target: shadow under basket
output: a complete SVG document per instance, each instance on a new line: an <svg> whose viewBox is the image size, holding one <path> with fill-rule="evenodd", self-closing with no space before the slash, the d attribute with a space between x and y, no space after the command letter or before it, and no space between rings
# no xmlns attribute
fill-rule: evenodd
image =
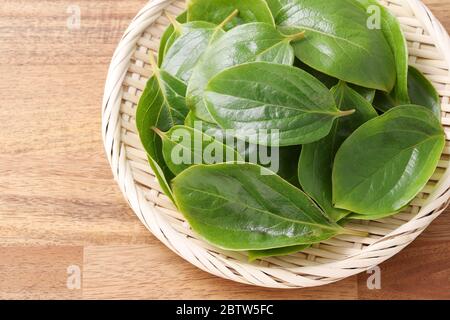
<svg viewBox="0 0 450 320"><path fill-rule="evenodd" d="M450 193L450 46L448 33L420 0L404 0L380 1L399 19L408 42L409 52L409 64L419 69L431 80L438 91L442 102L442 122L446 132L446 146L436 171L424 189L403 212L388 218L372 221L355 221L348 227L370 233L367 237L359 237L342 235L321 243L294 255L270 258L249 263L246 253L230 252L218 249L201 240L190 228L183 216L162 191L147 161L147 157L139 139L135 123L135 114L139 98L152 72L149 62L149 55L158 51L160 39L169 22L164 12L177 15L184 11L185 1L155 0L149 2L138 14L125 33L114 54L106 83L103 103L102 126L105 149L115 178L128 202L142 223L166 246L195 266L217 276L239 282L263 287L280 288L297 288L319 286L334 282L367 270L383 262L399 252L419 236L430 223L443 212L449 203Z"/></svg>

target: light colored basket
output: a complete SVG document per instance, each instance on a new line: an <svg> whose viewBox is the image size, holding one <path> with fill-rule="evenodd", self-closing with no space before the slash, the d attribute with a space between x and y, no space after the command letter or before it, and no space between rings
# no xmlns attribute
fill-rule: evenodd
<svg viewBox="0 0 450 320"><path fill-rule="evenodd" d="M418 0L395 0L382 2L399 18L408 41L410 56L410 64L424 72L435 85L442 99L442 122L446 129L447 143L437 170L423 191L404 212L393 217L376 221L355 222L350 227L371 233L368 237L340 236L316 245L298 254L249 263L244 253L228 252L213 247L201 240L189 227L186 221L162 191L151 170L137 134L134 117L139 97L151 73L149 62L149 52L157 52L160 38L169 22L165 16L164 11L176 16L184 10L185 2L178 0L154 0L147 4L138 14L125 33L113 57L106 84L103 105L103 135L105 149L115 177L123 193L138 217L153 234L169 248L194 265L217 276L252 285L277 288L293 288L319 286L334 282L367 270L390 258L411 243L448 206L450 194L450 80L450 43L448 34L427 8Z"/></svg>

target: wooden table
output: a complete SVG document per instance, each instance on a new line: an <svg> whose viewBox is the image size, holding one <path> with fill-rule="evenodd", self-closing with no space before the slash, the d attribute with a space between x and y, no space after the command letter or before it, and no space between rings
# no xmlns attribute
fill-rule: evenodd
<svg viewBox="0 0 450 320"><path fill-rule="evenodd" d="M297 299L437 298L450 298L450 212L443 214L415 243L381 266L382 274L382 290L368 290L366 283L368 274L362 274L326 287L288 291L260 289L219 279L195 268L168 250L145 229L131 211L115 183L104 155L101 137L101 103L106 72L113 52L123 32L145 0L41 0L1 0L0 5L0 148L0 298L49 298L90 299L94 298L195 299ZM450 2L446 0L425 0L446 27L450 30ZM69 28L71 12L81 8L81 29ZM81 289L76 288L77 267L82 273Z"/></svg>

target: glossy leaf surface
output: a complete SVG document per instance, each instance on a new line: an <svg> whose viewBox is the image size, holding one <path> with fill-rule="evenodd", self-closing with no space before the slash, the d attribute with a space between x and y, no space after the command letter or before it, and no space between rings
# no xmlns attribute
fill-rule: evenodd
<svg viewBox="0 0 450 320"><path fill-rule="evenodd" d="M378 220L389 217L398 213L401 212L401 209L396 212L392 213L386 213L375 215L366 215L362 214L352 213L345 218L346 221L357 220L366 220L364 221L373 220Z"/></svg>
<svg viewBox="0 0 450 320"><path fill-rule="evenodd" d="M296 57L306 64L324 73L344 81L366 87L390 92L394 86L396 80L395 63L392 51L381 30L368 28L367 23L369 16L361 4L353 0L338 0L328 1L306 0L279 0L271 2L270 7L275 10L274 15L276 23L281 26L284 32L297 32L301 30L305 30L305 40L294 43Z"/></svg>
<svg viewBox="0 0 450 320"><path fill-rule="evenodd" d="M150 78L142 95L139 102L136 114L136 124L142 144L150 159L150 164L166 194L170 196L170 190L168 190L168 182L173 176L166 164L163 158L162 151L162 144L161 140L153 130L154 127L166 131L176 124L182 124L188 112L185 102L186 85L181 81L162 70L156 70L155 75Z"/></svg>
<svg viewBox="0 0 450 320"><path fill-rule="evenodd" d="M295 66L307 72L322 82L326 87L330 89L338 84L339 80L333 77L327 75L319 71L314 69L303 63L299 60L295 58ZM356 91L368 101L372 103L375 97L376 90L355 85L351 84L347 84Z"/></svg>
<svg viewBox="0 0 450 320"><path fill-rule="evenodd" d="M410 100L408 92L408 52L407 43L399 22L396 17L389 12L386 8L381 5L375 0L357 0L372 14L378 13L371 8L371 6L379 7L381 19L381 29L386 39L389 44L394 55L397 75L396 79L396 83L391 94L395 99L397 105L406 104L410 103Z"/></svg>
<svg viewBox="0 0 450 320"><path fill-rule="evenodd" d="M258 141L258 134L251 134L256 130L267 130L270 140L268 145L285 146L305 144L319 140L329 133L335 119L352 112L340 112L337 108L333 97L323 84L309 74L295 67L263 62L254 62L227 69L216 76L210 81L206 89L205 98L208 110L215 121L224 129L235 129L237 138L248 137L250 143L263 144Z"/></svg>
<svg viewBox="0 0 450 320"><path fill-rule="evenodd" d="M233 148L229 147L213 137L207 135L202 132L186 126L174 126L167 133L159 132L164 145L162 149L165 161L170 170L176 175L193 165L200 164L214 164L228 162L243 161L243 159Z"/></svg>
<svg viewBox="0 0 450 320"><path fill-rule="evenodd" d="M171 43L176 39L178 35L175 34L175 29L174 27L171 23L166 29L161 37L159 46L158 55L158 66L161 66L164 59L165 54L170 47ZM176 18L176 20L180 23L186 23L187 21L187 12L185 11Z"/></svg>
<svg viewBox="0 0 450 320"><path fill-rule="evenodd" d="M254 22L262 22L274 25L274 20L265 0L188 0L188 21L207 21L212 23L219 24L235 10L237 9L240 13L224 27L228 30L239 24Z"/></svg>
<svg viewBox="0 0 450 320"><path fill-rule="evenodd" d="M194 114L191 111L186 118L185 125L200 130L209 135L227 144L231 144L246 162L257 164L267 168L271 168L277 174L293 185L298 186L297 167L298 160L300 156L301 146L283 147L279 148L273 147L267 147L259 145L251 144L247 142L238 141L233 134L228 133L216 124L209 123L196 118ZM261 151L264 156L261 160ZM271 163L278 160L277 164ZM278 170L273 169L277 166Z"/></svg>
<svg viewBox="0 0 450 320"><path fill-rule="evenodd" d="M376 91L377 90L362 87L350 84L348 84L350 88L357 92L360 95L367 101L371 104L373 103L375 97Z"/></svg>
<svg viewBox="0 0 450 320"><path fill-rule="evenodd" d="M435 114L438 119L441 119L441 103L439 95L436 90L432 83L426 78L424 74L414 67L410 67L409 70L408 85L410 98L412 103L415 104L427 107L429 109Z"/></svg>
<svg viewBox="0 0 450 320"><path fill-rule="evenodd" d="M326 87L330 89L336 85L338 84L339 80L335 78L330 76L310 67L299 60L295 59L294 65L299 68L307 72L316 78L323 83Z"/></svg>
<svg viewBox="0 0 450 320"><path fill-rule="evenodd" d="M272 257L276 257L290 255L297 253L309 247L311 245L297 245L299 246L295 246L273 249L265 250L253 251L249 251L248 253L249 261L252 262L256 260L261 259Z"/></svg>
<svg viewBox="0 0 450 320"><path fill-rule="evenodd" d="M225 32L219 26L206 22L198 21L180 25L182 32L174 42L166 53L161 68L173 76L187 83L192 75L193 70L209 45L214 39L222 36Z"/></svg>
<svg viewBox="0 0 450 320"><path fill-rule="evenodd" d="M408 75L408 88L410 99L412 104L420 105L429 109L440 119L441 115L440 99L438 94L432 83L417 69L411 66L410 65ZM392 94L387 94L383 92L377 92L374 101L374 105L379 111L385 112L399 105L398 104Z"/></svg>
<svg viewBox="0 0 450 320"><path fill-rule="evenodd" d="M268 24L262 23L251 23L234 28L212 44L204 55L203 58L196 67L188 86L187 99L187 103L190 109L194 111L196 116L203 120L214 123L214 121L208 111L204 103L204 90L210 79L225 69L248 62L259 61L267 61L283 64L292 65L294 60L294 54L293 49L290 43L295 38L290 38L283 35L274 27Z"/></svg>
<svg viewBox="0 0 450 320"><path fill-rule="evenodd" d="M301 191L275 175L264 175L262 167L252 164L228 164L194 166L186 170L174 179L172 186L177 205L195 231L207 241L212 244L224 249L240 251L271 249L302 244L309 244L317 242L347 231L328 219L316 205Z"/></svg>
<svg viewBox="0 0 450 320"><path fill-rule="evenodd" d="M370 103L346 84L341 82L331 90L336 101L338 107L341 111L352 109L356 109L355 113L349 116L338 119L327 137L317 142L303 146L298 168L298 172L300 183L304 191L314 199L324 211L327 214L335 221L339 221L349 213L347 210L338 209L333 207L332 200L332 171L334 159L337 151L346 138L360 126L373 118L377 117L377 113Z"/></svg>
<svg viewBox="0 0 450 320"><path fill-rule="evenodd" d="M434 172L439 160L445 144L445 138L443 130L438 120L433 113L424 107L408 105L394 108L382 116L368 122L356 130L343 144L336 155L333 172L333 194L335 207L366 215L374 215L387 214L396 212L405 206L420 192Z"/></svg>

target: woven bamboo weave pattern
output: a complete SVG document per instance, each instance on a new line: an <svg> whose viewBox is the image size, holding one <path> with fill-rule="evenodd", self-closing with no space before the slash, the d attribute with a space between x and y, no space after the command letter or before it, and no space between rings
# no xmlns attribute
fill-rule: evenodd
<svg viewBox="0 0 450 320"><path fill-rule="evenodd" d="M450 46L448 34L427 8L418 0L402 0L380 1L399 19L408 42L410 64L421 70L435 85L442 100L442 122L446 130L447 143L436 171L424 189L402 213L381 220L355 222L350 225L353 229L370 232L366 238L342 235L309 248L298 254L249 263L244 253L228 252L213 247L203 241L191 230L183 217L163 193L151 170L137 134L134 117L139 97L152 73L149 61L149 54L157 52L161 35L169 23L164 11L176 16L184 10L185 2L177 0L155 0L150 2L138 14L125 33L113 57L106 84L103 105L103 134L105 149L115 177L123 193L136 214L145 226L170 249L194 265L217 276L244 283L273 288L293 288L317 286L331 283L364 271L390 258L411 243L449 204L450 189Z"/></svg>

